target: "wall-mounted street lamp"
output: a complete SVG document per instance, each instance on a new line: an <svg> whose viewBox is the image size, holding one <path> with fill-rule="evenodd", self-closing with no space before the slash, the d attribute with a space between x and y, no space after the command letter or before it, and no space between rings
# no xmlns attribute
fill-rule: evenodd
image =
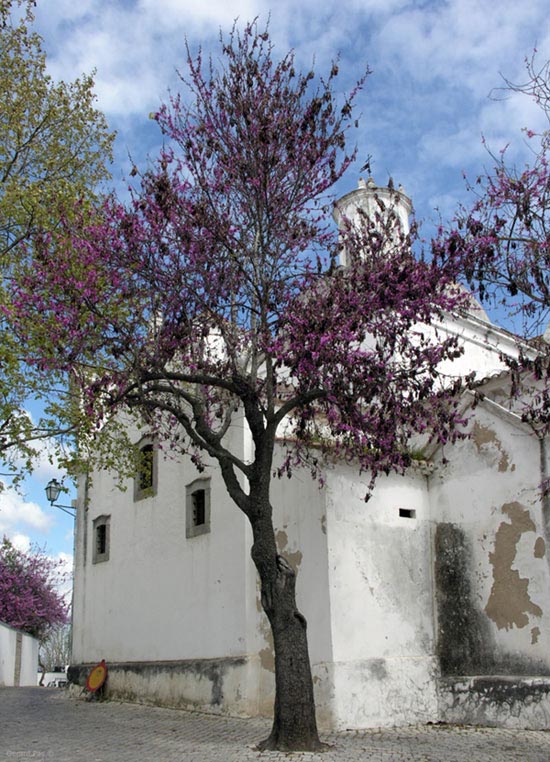
<svg viewBox="0 0 550 762"><path fill-rule="evenodd" d="M61 505L56 503L62 488L60 483L54 478L45 486L46 496L52 507L56 507L75 518L76 512L76 508L73 506Z"/></svg>

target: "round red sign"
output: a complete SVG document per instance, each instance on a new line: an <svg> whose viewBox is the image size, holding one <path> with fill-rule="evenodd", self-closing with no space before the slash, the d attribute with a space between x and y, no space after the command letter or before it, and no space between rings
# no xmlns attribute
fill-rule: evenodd
<svg viewBox="0 0 550 762"><path fill-rule="evenodd" d="M102 660L99 664L93 667L88 675L86 683L86 688L88 691L93 693L103 686L107 677L107 666L105 660Z"/></svg>

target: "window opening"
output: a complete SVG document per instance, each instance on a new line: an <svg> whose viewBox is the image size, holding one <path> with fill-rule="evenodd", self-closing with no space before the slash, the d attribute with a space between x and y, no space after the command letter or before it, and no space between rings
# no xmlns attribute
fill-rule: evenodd
<svg viewBox="0 0 550 762"><path fill-rule="evenodd" d="M96 553L101 555L106 553L107 546L106 542L107 536L107 528L105 524L101 524L96 529Z"/></svg>
<svg viewBox="0 0 550 762"><path fill-rule="evenodd" d="M400 517L413 519L416 518L416 510L412 509L399 508L399 515Z"/></svg>
<svg viewBox="0 0 550 762"><path fill-rule="evenodd" d="M186 487L186 537L189 538L210 532L210 479L201 478L194 481Z"/></svg>
<svg viewBox="0 0 550 762"><path fill-rule="evenodd" d="M199 526L204 525L206 521L205 510L205 489L199 489L192 493L193 521L194 526Z"/></svg>
<svg viewBox="0 0 550 762"><path fill-rule="evenodd" d="M140 449L140 459L138 481L140 490L145 490L153 488L153 444L147 444Z"/></svg>
<svg viewBox="0 0 550 762"><path fill-rule="evenodd" d="M98 516L93 522L93 547L92 562L95 564L109 560L110 548L110 516Z"/></svg>
<svg viewBox="0 0 550 762"><path fill-rule="evenodd" d="M134 499L135 501L147 498L155 495L157 490L157 451L153 442L148 439L144 439L138 446L139 450L138 453L137 468L134 481Z"/></svg>

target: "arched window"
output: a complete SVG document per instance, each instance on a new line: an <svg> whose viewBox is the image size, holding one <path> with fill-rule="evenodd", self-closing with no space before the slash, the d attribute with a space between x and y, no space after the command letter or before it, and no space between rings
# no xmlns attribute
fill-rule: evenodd
<svg viewBox="0 0 550 762"><path fill-rule="evenodd" d="M134 480L134 500L141 500L155 495L157 490L157 449L151 439L145 438L139 444L139 454L136 474Z"/></svg>
<svg viewBox="0 0 550 762"><path fill-rule="evenodd" d="M93 544L92 562L95 564L109 560L110 548L110 516L102 515L93 520Z"/></svg>

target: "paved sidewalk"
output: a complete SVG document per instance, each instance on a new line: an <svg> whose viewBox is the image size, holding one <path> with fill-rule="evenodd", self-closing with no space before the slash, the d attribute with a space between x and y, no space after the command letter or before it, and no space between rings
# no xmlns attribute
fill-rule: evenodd
<svg viewBox="0 0 550 762"><path fill-rule="evenodd" d="M43 688L0 688L0 762L14 762L30 760L58 762L239 762L282 762L290 759L319 762L550 762L550 731L520 731L441 726L423 726L333 734L322 738L333 746L323 754L263 752L254 751L254 744L269 734L269 721L236 719L155 707L109 702L87 702L70 698L63 690Z"/></svg>

